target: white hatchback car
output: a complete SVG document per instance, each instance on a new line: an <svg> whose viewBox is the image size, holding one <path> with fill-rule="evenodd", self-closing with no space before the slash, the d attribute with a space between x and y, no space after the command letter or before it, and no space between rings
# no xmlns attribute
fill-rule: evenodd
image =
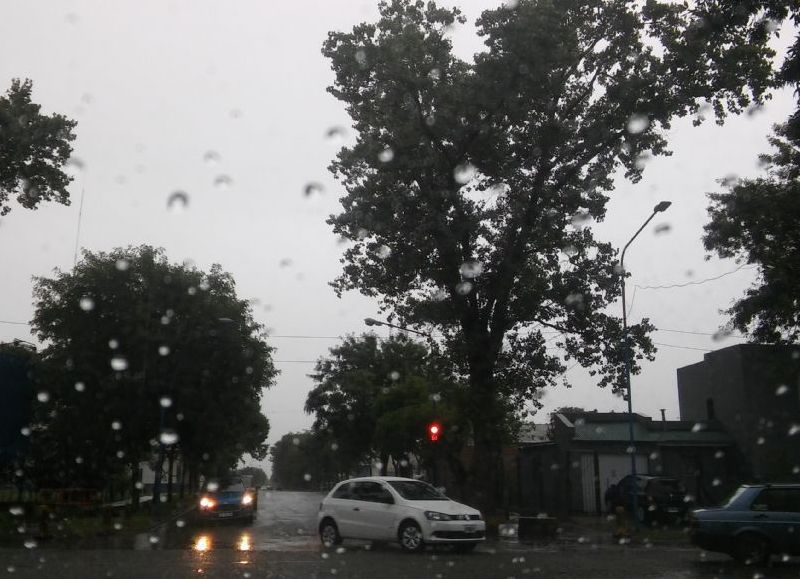
<svg viewBox="0 0 800 579"><path fill-rule="evenodd" d="M345 538L385 541L397 541L406 552L417 552L423 550L426 544L451 544L461 551L470 551L485 538L485 524L479 511L451 500L427 483L413 479L394 477L363 477L339 482L323 500L319 507L318 526L321 540L326 547L338 544Z"/></svg>

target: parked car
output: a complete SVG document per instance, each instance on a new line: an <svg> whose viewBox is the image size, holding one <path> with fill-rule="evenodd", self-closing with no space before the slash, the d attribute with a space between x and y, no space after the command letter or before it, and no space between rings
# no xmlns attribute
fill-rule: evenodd
<svg viewBox="0 0 800 579"><path fill-rule="evenodd" d="M198 503L198 513L201 518L210 520L238 519L253 522L257 508L257 495L252 489L247 489L241 480L235 480L221 487L209 482Z"/></svg>
<svg viewBox="0 0 800 579"><path fill-rule="evenodd" d="M397 541L405 552L420 552L428 544L450 544L460 551L469 551L485 539L485 523L478 510L451 500L428 483L412 479L396 477L363 477L344 481L337 484L320 504L318 519L319 534L324 545L329 546L341 543L342 539L362 539L380 541Z"/></svg>
<svg viewBox="0 0 800 579"><path fill-rule="evenodd" d="M647 523L658 521L685 520L692 505L691 500L681 482L677 479L669 477L646 475L636 475L636 485L632 475L627 475L609 489L606 499L612 507L623 507L629 511L632 507L632 496L634 487L637 492L637 518L640 522Z"/></svg>
<svg viewBox="0 0 800 579"><path fill-rule="evenodd" d="M729 554L744 564L760 565L766 563L772 554L800 555L800 484L757 484L741 486L721 507L694 510L690 517L690 535L692 543L706 550Z"/></svg>

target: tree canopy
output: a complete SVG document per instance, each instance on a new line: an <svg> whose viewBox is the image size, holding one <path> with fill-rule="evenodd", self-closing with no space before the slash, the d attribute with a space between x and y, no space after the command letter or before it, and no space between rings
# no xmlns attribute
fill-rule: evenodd
<svg viewBox="0 0 800 579"><path fill-rule="evenodd" d="M160 443L179 449L186 463L203 474L217 476L233 467L244 452L263 460L269 426L260 409L261 391L271 385L276 374L261 326L253 320L249 303L236 297L234 279L215 264L208 273L183 264L170 264L162 250L143 246L96 253L85 251L82 259L71 272L56 271L53 277L36 279L34 329L46 346L42 352L43 367L38 381L43 389L39 396L40 422L35 431L56 448L53 459L62 462L61 473L70 480L102 480L106 473L125 464L138 468L139 461L149 460Z"/></svg>
<svg viewBox="0 0 800 579"><path fill-rule="evenodd" d="M5 215L10 211L9 198L14 196L22 207L35 209L40 202L54 200L65 205L69 205L69 193L67 187L73 179L64 170L72 151L71 142L76 138L73 130L77 122L59 114L41 115L41 106L31 101L33 81L14 79L6 94L0 97L0 216Z"/></svg>
<svg viewBox="0 0 800 579"><path fill-rule="evenodd" d="M408 325L438 328L445 348L469 384L468 414L475 439L477 464L494 464L477 451L497 448L498 426L505 422L508 400L518 410L565 371L564 360L574 359L592 371L601 386L621 387L624 365L621 322L607 310L619 296L620 273L615 248L595 238L589 223L603 220L615 176L638 181L651 156L669 154L666 135L674 119L711 111L719 122L761 100L773 84L768 26L717 27L704 7L668 2L608 2L601 0L525 0L482 13L476 24L486 47L470 63L454 56L448 31L465 20L458 9L439 8L432 2L394 0L380 3L380 20L329 34L322 51L331 61L336 81L328 90L344 103L358 133L356 144L342 149L330 169L345 187L341 213L328 219L335 232L352 241L343 258L343 273L335 282L336 291L356 290L381 299L384 309ZM647 319L628 330L636 361L654 355Z"/></svg>

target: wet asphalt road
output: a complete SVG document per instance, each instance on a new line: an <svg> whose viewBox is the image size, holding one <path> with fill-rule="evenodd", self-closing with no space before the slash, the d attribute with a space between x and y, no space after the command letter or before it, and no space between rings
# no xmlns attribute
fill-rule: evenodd
<svg viewBox="0 0 800 579"><path fill-rule="evenodd" d="M740 567L722 555L705 554L686 545L635 547L604 543L561 543L537 546L508 542L487 542L472 554L457 554L443 547L417 555L403 554L396 545L371 545L365 542L345 542L341 548L322 550L316 535L316 514L321 495L313 493L261 492L258 516L252 525L233 522L209 524L185 516L126 542L117 541L90 549L34 548L0 549L0 577L49 579L120 578L126 579L171 578L323 578L336 577L382 579L417 577L424 579L520 579L524 577L649 578L673 579L727 577L747 578L800 577L800 564L797 559L776 563L763 571Z"/></svg>

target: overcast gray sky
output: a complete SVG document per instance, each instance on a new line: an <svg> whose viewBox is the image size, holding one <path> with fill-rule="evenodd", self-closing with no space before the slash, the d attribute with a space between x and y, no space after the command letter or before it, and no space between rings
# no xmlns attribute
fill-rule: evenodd
<svg viewBox="0 0 800 579"><path fill-rule="evenodd" d="M337 275L342 248L323 220L337 209L341 190L325 170L342 141L325 137L330 127L350 125L342 106L325 91L333 76L319 50L328 30L344 30L377 16L376 2L348 0L296 0L291 2L147 1L128 2L6 0L0 24L0 90L5 90L14 76L34 79L34 99L48 112L60 112L79 120L74 154L86 165L71 186L72 206L49 205L32 212L17 207L0 221L0 340L32 339L26 324L32 314L31 277L72 266L81 194L85 190L80 246L93 250L146 243L164 247L172 261L191 260L204 269L217 262L234 275L240 296L255 300L255 317L269 327L281 375L262 401L271 423L270 443L289 431L309 427L312 418L302 413L312 363L337 341L328 337L364 332L363 317L377 315L376 303L353 293L338 300L327 283ZM636 411L655 416L665 407L669 418L678 418L676 368L702 360L703 352L742 341L732 338L716 341L710 336L725 320L718 312L742 294L755 272L743 269L716 280L683 287L645 289L649 287L697 282L736 270L735 262L706 259L700 239L706 218L706 193L721 189L715 181L727 175L757 176L757 155L767 149L766 137L772 123L784 121L793 107L789 92L777 94L763 111L731 120L723 127L692 128L690 122L675 123L670 142L675 155L650 162L640 183L633 185L620 179L598 236L620 247L662 199L674 204L645 231L627 253L632 321L649 316L657 327L658 356L633 383ZM577 367L566 374L574 387L554 389L544 395L545 413L563 404L620 411L625 403L595 385L588 375ZM482 10L498 5L499 1L467 0L459 3L469 22L453 34L457 52L465 59L482 47L472 24ZM167 199L177 189L189 194L189 204L181 211L168 210ZM302 193L306 183L321 182L325 191L309 198ZM219 162L203 160L210 151ZM654 233L664 223L670 230Z"/></svg>

